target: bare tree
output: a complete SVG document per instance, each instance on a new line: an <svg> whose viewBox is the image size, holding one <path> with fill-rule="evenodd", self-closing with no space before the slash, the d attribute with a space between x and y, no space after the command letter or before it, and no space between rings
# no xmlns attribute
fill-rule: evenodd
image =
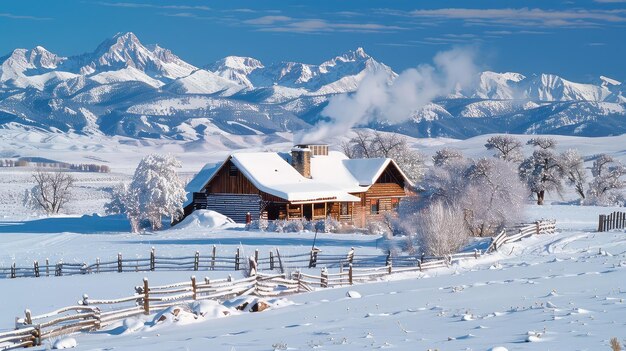
<svg viewBox="0 0 626 351"><path fill-rule="evenodd" d="M523 146L521 142L517 139L509 135L499 135L488 138L485 147L489 150L496 150L497 152L494 156L501 159L505 161L514 162L521 162L523 159L523 155L521 151Z"/></svg>
<svg viewBox="0 0 626 351"><path fill-rule="evenodd" d="M411 181L417 181L423 176L425 169L423 155L411 148L407 141L406 137L395 133L370 132L365 130L355 130L356 136L349 141L342 144L343 152L350 158L392 158L407 176Z"/></svg>
<svg viewBox="0 0 626 351"><path fill-rule="evenodd" d="M556 192L561 196L563 188L562 181L565 175L561 160L552 150L556 145L556 140L549 138L540 137L529 140L528 144L540 148L534 151L532 155L521 163L519 167L519 171L520 179L526 183L530 191L537 195L537 205L543 205L546 192Z"/></svg>
<svg viewBox="0 0 626 351"><path fill-rule="evenodd" d="M482 158L469 167L464 178L468 183L459 202L464 212L464 218L467 226L473 236L491 236L495 235L507 226L521 221L523 213L526 194L527 190L519 180L514 164L501 160Z"/></svg>
<svg viewBox="0 0 626 351"><path fill-rule="evenodd" d="M544 150L552 149L556 148L557 143L555 139L547 137L536 137L529 140L528 139L527 145L531 145L535 147L537 147Z"/></svg>
<svg viewBox="0 0 626 351"><path fill-rule="evenodd" d="M587 177L584 167L584 160L577 150L573 149L569 149L562 154L561 155L561 162L563 170L565 174L566 180L569 185L574 187L575 191L583 201L585 198L585 184Z"/></svg>
<svg viewBox="0 0 626 351"><path fill-rule="evenodd" d="M602 154L597 157L593 164L592 168L593 180L589 183L589 187L585 201L586 204L607 206L612 205L620 205L624 203L625 195L622 190L626 187L626 181L621 179L626 175L626 167L609 156Z"/></svg>
<svg viewBox="0 0 626 351"><path fill-rule="evenodd" d="M464 158L463 154L459 150L451 148L444 148L437 151L433 157L432 157L434 165L438 167L444 166L450 163L450 162L454 162L460 160Z"/></svg>
<svg viewBox="0 0 626 351"><path fill-rule="evenodd" d="M60 171L52 172L46 172L38 170L32 175L36 185L26 193L25 203L34 208L43 209L48 215L57 214L70 199L71 192L75 179L69 173Z"/></svg>

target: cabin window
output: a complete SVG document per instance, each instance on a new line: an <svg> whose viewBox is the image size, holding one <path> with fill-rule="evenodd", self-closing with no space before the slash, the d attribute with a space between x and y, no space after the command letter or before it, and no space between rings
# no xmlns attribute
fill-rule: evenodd
<svg viewBox="0 0 626 351"><path fill-rule="evenodd" d="M397 209L399 205L399 200L401 199L397 198L392 198L391 201L391 206L393 210L397 210Z"/></svg>
<svg viewBox="0 0 626 351"><path fill-rule="evenodd" d="M348 203L340 203L340 215L344 215L343 216L350 214L349 213Z"/></svg>
<svg viewBox="0 0 626 351"><path fill-rule="evenodd" d="M377 199L373 199L371 200L370 201L370 213L373 214L379 214L379 200Z"/></svg>
<svg viewBox="0 0 626 351"><path fill-rule="evenodd" d="M236 166L231 164L229 168L229 176L233 177L238 175L238 170Z"/></svg>

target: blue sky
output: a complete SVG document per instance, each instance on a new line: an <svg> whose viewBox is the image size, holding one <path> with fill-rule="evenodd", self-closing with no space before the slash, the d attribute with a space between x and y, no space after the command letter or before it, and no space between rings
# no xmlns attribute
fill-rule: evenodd
<svg viewBox="0 0 626 351"><path fill-rule="evenodd" d="M317 63L361 45L371 55L398 71L430 61L435 53L457 46L471 45L477 48L482 68L498 71L514 71L529 75L543 72L559 74L572 80L590 82L602 74L620 80L626 80L626 0L546 1L493 0L451 1L336 0L299 1L277 0L254 1L222 0L218 1L76 0L18 0L0 0L0 56L18 47L30 48L41 45L58 54L68 56L93 51L100 42L118 32L133 31L144 44L158 43L194 65L202 66L228 55L252 56L266 63L284 60Z"/></svg>

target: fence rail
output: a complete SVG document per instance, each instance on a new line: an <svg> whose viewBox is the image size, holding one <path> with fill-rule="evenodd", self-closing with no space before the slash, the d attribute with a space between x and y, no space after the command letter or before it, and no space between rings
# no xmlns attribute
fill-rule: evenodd
<svg viewBox="0 0 626 351"><path fill-rule="evenodd" d="M607 231L614 229L622 229L626 228L626 212L614 212L608 215L599 215L598 232L602 232Z"/></svg>
<svg viewBox="0 0 626 351"><path fill-rule="evenodd" d="M510 230L515 234L508 234L506 230L503 230L499 235L492 237L490 247L486 250L489 252L497 251L502 245L521 240L522 239L533 235L552 234L556 231L556 220L542 220L536 222L518 227L514 230Z"/></svg>

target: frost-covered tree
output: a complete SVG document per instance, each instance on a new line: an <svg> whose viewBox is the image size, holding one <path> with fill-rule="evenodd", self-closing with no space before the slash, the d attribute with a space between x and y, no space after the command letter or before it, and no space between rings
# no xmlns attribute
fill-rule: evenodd
<svg viewBox="0 0 626 351"><path fill-rule="evenodd" d="M154 231L162 227L162 217L168 217L172 221L182 216L183 210L182 205L186 198L184 185L176 173L176 169L181 167L180 162L170 155L154 155L145 156L139 164L132 179L124 204L133 229L137 231L139 222L144 219L149 221Z"/></svg>
<svg viewBox="0 0 626 351"><path fill-rule="evenodd" d="M425 172L424 159L423 155L411 148L405 136L394 133L371 132L364 130L356 130L354 137L347 142L342 144L343 152L350 158L392 158L409 178L413 181L419 181Z"/></svg>
<svg viewBox="0 0 626 351"><path fill-rule="evenodd" d="M527 186L529 190L537 196L537 205L543 205L546 192L556 192L561 195L563 187L562 183L565 173L559 157L550 149L554 147L555 142L548 138L534 138L529 141L529 144L539 147L539 149L534 151L532 155L521 163L519 167L519 174L520 178Z"/></svg>
<svg viewBox="0 0 626 351"><path fill-rule="evenodd" d="M122 214L126 213L126 209L125 205L126 199L125 199L128 194L128 185L125 183L119 183L111 189L111 201L110 201L104 205L106 215L118 214Z"/></svg>
<svg viewBox="0 0 626 351"><path fill-rule="evenodd" d="M577 195L583 200L585 199L585 184L587 179L587 175L584 168L584 160L577 150L573 149L569 149L562 154L561 155L561 162L567 184L573 187Z"/></svg>
<svg viewBox="0 0 626 351"><path fill-rule="evenodd" d="M554 138L544 137L536 137L529 140L528 139L527 145L529 145L545 150L551 149L555 149L557 144L556 140Z"/></svg>
<svg viewBox="0 0 626 351"><path fill-rule="evenodd" d="M512 163L501 160L484 158L477 161L468 168L463 178L467 181L467 185L462 194L460 201L460 205L464 212L464 219L469 230L473 236L491 236L496 234L507 226L521 221L524 209L525 196L527 191L522 183L518 179L517 171Z"/></svg>
<svg viewBox="0 0 626 351"><path fill-rule="evenodd" d="M625 197L623 190L626 186L626 181L622 179L626 174L626 167L609 156L601 153L594 161L592 168L592 174L594 177L590 183L585 200L585 204L607 206L623 205Z"/></svg>
<svg viewBox="0 0 626 351"><path fill-rule="evenodd" d="M444 166L452 162L455 162L463 159L464 158L463 154L459 150L451 148L444 148L437 151L433 157L433 164L438 167Z"/></svg>
<svg viewBox="0 0 626 351"><path fill-rule="evenodd" d="M463 220L463 213L458 207L445 205L443 202L437 201L420 211L409 216L402 224L411 241L410 247L414 250L416 245L419 251L414 253L423 253L427 255L440 256L450 255L458 252L468 242L468 234L467 229Z"/></svg>
<svg viewBox="0 0 626 351"><path fill-rule="evenodd" d="M505 226L520 221L523 210L526 191L524 184L520 181L513 163L491 158L484 158L476 161L469 159L460 159L429 170L421 184L424 190L420 195L420 205L414 207L419 209L428 206L432 203L440 202L449 207L458 207L462 211L467 230L471 234L477 236L488 236L494 234ZM406 217L403 206L400 206L400 217Z"/></svg>
<svg viewBox="0 0 626 351"><path fill-rule="evenodd" d="M523 147L522 143L517 139L509 135L499 135L488 138L485 147L489 150L494 150L498 151L493 156L501 159L505 161L514 162L521 162L523 159L522 147Z"/></svg>
<svg viewBox="0 0 626 351"><path fill-rule="evenodd" d="M35 186L26 192L24 200L25 205L29 206L36 209L41 209L49 215L58 213L69 201L71 197L71 190L74 184L75 179L68 173L59 171L53 172L36 171L32 176L35 182Z"/></svg>

